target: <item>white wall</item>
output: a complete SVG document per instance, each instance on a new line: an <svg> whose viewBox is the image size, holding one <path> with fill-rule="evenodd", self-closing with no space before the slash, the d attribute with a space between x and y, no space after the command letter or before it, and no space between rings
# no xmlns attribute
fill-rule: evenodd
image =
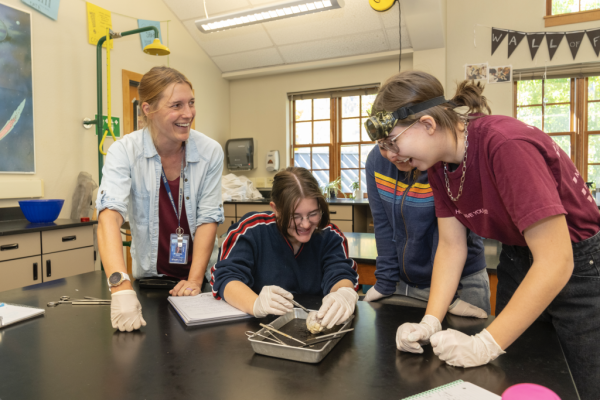
<svg viewBox="0 0 600 400"><path fill-rule="evenodd" d="M508 59L507 48L507 37L492 56L491 53L491 27L528 32L572 31L599 27L599 21L545 28L543 16L545 15L546 0L507 0L500 2L493 0L449 0L447 4L447 75L446 90L448 96L452 96L456 88L456 83L464 79L464 64L488 62L490 66L497 66L511 64L514 69L561 65L585 62L599 61L586 35L574 62L565 38L550 62L545 39L532 62L526 37ZM491 102L491 107L494 114L513 115L513 85L508 83L488 84L484 93ZM476 29L476 47L475 48L473 29Z"/></svg>
<svg viewBox="0 0 600 400"><path fill-rule="evenodd" d="M84 130L80 122L85 117L93 118L96 112L96 46L88 44L86 4L83 0L65 0L61 2L57 22L28 7L19 0L3 0L5 4L31 12L33 31L33 69L35 145L37 171L35 175L16 175L0 174L0 189L7 188L11 180L38 178L44 180L45 198L66 199L60 218L68 218L71 207L71 199L79 172L88 171L97 182L97 141L94 129ZM229 82L221 78L221 72L191 37L183 26L161 0L95 0L94 4L113 12L149 20L169 20L169 45L171 52L170 58L146 55L141 49L139 34L116 40L114 48L111 52L112 98L112 114L122 118L122 84L121 74L123 69L143 74L154 66L168 64L185 74L191 81L195 89L197 110L196 129L224 144L229 136ZM119 32L137 28L137 20L112 14L113 30ZM18 206L17 200L0 200L0 207ZM163 43L167 43L167 23L161 23ZM106 114L106 89L104 89L104 111ZM106 66L103 81L106 88Z"/></svg>
<svg viewBox="0 0 600 400"><path fill-rule="evenodd" d="M289 165L289 103L286 95L291 92L306 91L374 83L381 83L398 71L398 59L373 63L369 63L340 67L314 70L231 81L230 86L231 138L255 137L255 164L259 167L255 170L237 173L254 178L273 177L275 173L266 171L265 163L268 150L280 150L280 169ZM412 56L402 55L402 70L412 69Z"/></svg>

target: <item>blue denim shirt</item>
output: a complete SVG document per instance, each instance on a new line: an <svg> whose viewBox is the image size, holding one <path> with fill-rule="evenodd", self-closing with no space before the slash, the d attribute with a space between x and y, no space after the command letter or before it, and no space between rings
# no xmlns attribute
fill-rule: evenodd
<svg viewBox="0 0 600 400"><path fill-rule="evenodd" d="M162 164L148 129L142 129L127 135L112 145L109 149L103 169L103 176L96 202L98 213L107 208L119 212L125 221L128 214L132 235L131 251L133 263L133 275L137 278L157 275L157 261L159 220L158 216L159 194ZM197 227L205 223L223 223L224 217L221 196L221 178L223 167L223 151L218 142L192 129L185 148L186 165L184 169L184 202L191 234L193 239Z"/></svg>

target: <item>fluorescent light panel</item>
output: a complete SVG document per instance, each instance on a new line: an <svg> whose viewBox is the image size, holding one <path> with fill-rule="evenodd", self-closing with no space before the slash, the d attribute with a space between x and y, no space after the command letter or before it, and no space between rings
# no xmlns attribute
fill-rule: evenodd
<svg viewBox="0 0 600 400"><path fill-rule="evenodd" d="M295 0L272 5L254 8L249 10L219 16L195 21L196 26L201 32L208 33L220 31L237 27L250 25L275 20L325 11L344 7L344 0L321 0L317 1Z"/></svg>

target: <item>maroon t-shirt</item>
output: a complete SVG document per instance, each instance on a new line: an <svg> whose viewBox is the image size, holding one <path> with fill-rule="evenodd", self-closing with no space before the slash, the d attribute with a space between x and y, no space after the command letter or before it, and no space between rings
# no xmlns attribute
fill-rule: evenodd
<svg viewBox="0 0 600 400"><path fill-rule="evenodd" d="M600 212L583 179L566 153L545 133L516 119L504 116L486 116L470 122L468 126L468 148L467 167L462 194L457 202L453 202L447 193L443 166L441 162L429 169L429 181L433 190L437 218L454 216L465 226L481 236L494 239L508 245L527 246L523 234L524 230L534 223L550 216L565 214L571 240L576 243L591 237L600 230ZM452 196L458 195L462 171L462 164L454 171L448 173Z"/></svg>
<svg viewBox="0 0 600 400"><path fill-rule="evenodd" d="M193 245L186 213L185 202L182 200L181 225L185 234L189 234L188 257L188 261L187 265L181 264L169 264L170 240L170 235L175 233L178 226L177 216L168 195L162 177L160 179L159 202L159 224L158 243L157 266L157 273L183 280L187 280L192 261ZM169 185L176 207L178 207L179 195L179 176L175 180L169 181Z"/></svg>

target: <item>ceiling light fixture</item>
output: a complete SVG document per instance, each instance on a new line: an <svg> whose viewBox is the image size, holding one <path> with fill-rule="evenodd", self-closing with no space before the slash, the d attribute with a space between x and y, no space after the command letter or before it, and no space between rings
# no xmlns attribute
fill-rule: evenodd
<svg viewBox="0 0 600 400"><path fill-rule="evenodd" d="M297 0L293 0L243 11L195 21L196 26L201 32L208 33L244 26L297 16L335 9L344 7L344 0L321 0L317 1Z"/></svg>

